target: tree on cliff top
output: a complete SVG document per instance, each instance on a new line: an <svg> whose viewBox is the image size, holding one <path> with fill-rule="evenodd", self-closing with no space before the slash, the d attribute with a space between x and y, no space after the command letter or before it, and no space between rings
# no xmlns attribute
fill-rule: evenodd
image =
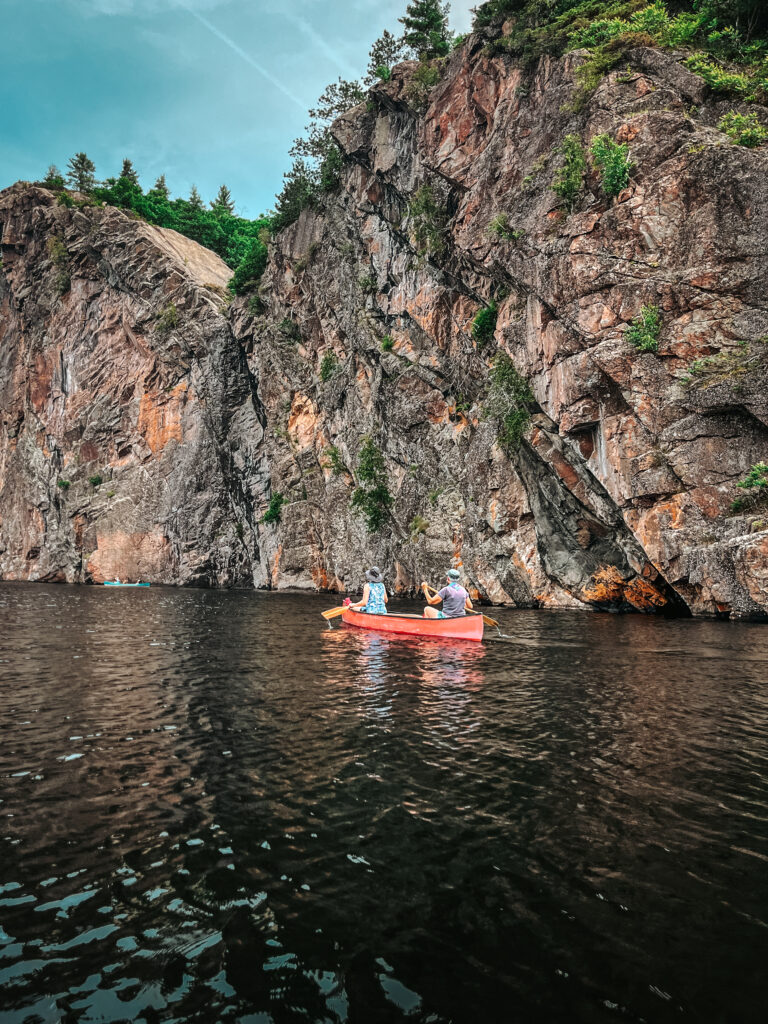
<svg viewBox="0 0 768 1024"><path fill-rule="evenodd" d="M156 180L151 191L153 193L158 197L167 201L170 200L170 192L167 185L165 175L161 174Z"/></svg>
<svg viewBox="0 0 768 1024"><path fill-rule="evenodd" d="M449 3L440 3L440 0L411 0L407 7L405 16L398 19L404 27L403 39L407 46L411 47L422 60L426 60L447 55L450 49L451 32L448 27L448 19Z"/></svg>
<svg viewBox="0 0 768 1024"><path fill-rule="evenodd" d="M369 53L369 61L365 81L365 85L369 87L374 84L382 77L388 77L388 73L395 64L407 58L409 54L409 47L402 37L398 38L385 29L381 36L374 42Z"/></svg>
<svg viewBox="0 0 768 1024"><path fill-rule="evenodd" d="M139 178L130 158L125 158L123 161L120 176L122 178L134 185L139 186Z"/></svg>
<svg viewBox="0 0 768 1024"><path fill-rule="evenodd" d="M222 183L216 196L210 205L213 211L220 214L224 213L233 214L235 206L231 193L226 185Z"/></svg>
<svg viewBox="0 0 768 1024"><path fill-rule="evenodd" d="M96 185L95 170L95 165L83 151L69 159L67 167L67 181L74 190L86 193L91 192Z"/></svg>

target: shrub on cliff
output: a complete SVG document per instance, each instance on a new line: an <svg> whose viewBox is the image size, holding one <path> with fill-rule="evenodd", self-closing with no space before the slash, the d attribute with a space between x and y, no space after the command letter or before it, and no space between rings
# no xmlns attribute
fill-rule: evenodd
<svg viewBox="0 0 768 1024"><path fill-rule="evenodd" d="M371 437L366 435L360 450L356 475L358 484L351 497L351 507L359 510L365 516L368 532L375 533L380 531L388 519L394 500L389 490L384 456Z"/></svg>
<svg viewBox="0 0 768 1024"><path fill-rule="evenodd" d="M661 331L661 319L658 306L652 305L644 305L639 316L632 321L624 336L639 352L658 352L660 331Z"/></svg>
<svg viewBox="0 0 768 1024"><path fill-rule="evenodd" d="M169 302L164 308L158 317L156 322L155 329L158 335L163 338L168 336L180 324L180 316L176 306L173 302Z"/></svg>
<svg viewBox="0 0 768 1024"><path fill-rule="evenodd" d="M57 293L62 296L69 290L71 283L68 252L62 238L56 235L48 237L47 246L54 272L54 282Z"/></svg>
<svg viewBox="0 0 768 1024"><path fill-rule="evenodd" d="M732 111L721 117L717 127L728 136L733 144L753 148L763 145L768 139L768 130L760 123L757 114L753 111L745 115Z"/></svg>
<svg viewBox="0 0 768 1024"><path fill-rule="evenodd" d="M492 300L487 306L480 308L474 318L472 324L472 335L478 345L478 349L482 349L493 340L497 322L498 314L496 303Z"/></svg>
<svg viewBox="0 0 768 1024"><path fill-rule="evenodd" d="M594 139L591 146L592 155L600 174L603 188L608 197L614 197L627 187L634 164L629 158L627 144L617 144L606 134L601 134Z"/></svg>
<svg viewBox="0 0 768 1024"><path fill-rule="evenodd" d="M569 211L573 210L576 201L582 190L584 172L586 168L586 161L581 141L578 136L571 134L566 136L558 151L563 155L564 160L563 164L556 173L551 188L563 201Z"/></svg>
<svg viewBox="0 0 768 1024"><path fill-rule="evenodd" d="M258 284L267 265L268 251L266 245L256 236L250 240L246 254L241 261L228 285L231 292L236 295L242 295L254 290Z"/></svg>
<svg viewBox="0 0 768 1024"><path fill-rule="evenodd" d="M270 525L274 525L280 522L281 516L281 509L286 500L281 492L274 492L271 496L268 508L261 518L262 523Z"/></svg>
<svg viewBox="0 0 768 1024"><path fill-rule="evenodd" d="M411 218L412 236L419 256L430 255L440 257L446 249L445 230L447 219L447 212L439 202L434 188L428 183L424 183L413 195L409 203L408 211Z"/></svg>
<svg viewBox="0 0 768 1024"><path fill-rule="evenodd" d="M748 492L744 497L735 499L731 505L731 510L735 512L750 511L768 503L768 464L762 462L752 465L750 472L745 478L738 482L737 487Z"/></svg>
<svg viewBox="0 0 768 1024"><path fill-rule="evenodd" d="M496 357L490 376L490 387L485 406L486 415L498 421L498 443L509 454L514 453L519 447L530 421L530 411L529 406L535 399L528 382L519 372L510 357L502 352Z"/></svg>
<svg viewBox="0 0 768 1024"><path fill-rule="evenodd" d="M337 372L339 364L337 356L334 352L330 351L325 353L321 361L319 373L322 382L326 382Z"/></svg>

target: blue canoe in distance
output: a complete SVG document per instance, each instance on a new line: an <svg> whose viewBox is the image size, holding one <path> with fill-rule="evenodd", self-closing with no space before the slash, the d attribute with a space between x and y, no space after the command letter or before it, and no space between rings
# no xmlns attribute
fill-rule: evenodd
<svg viewBox="0 0 768 1024"><path fill-rule="evenodd" d="M104 581L103 585L107 586L120 587L149 587L150 583L146 582L134 583L125 583L108 581Z"/></svg>

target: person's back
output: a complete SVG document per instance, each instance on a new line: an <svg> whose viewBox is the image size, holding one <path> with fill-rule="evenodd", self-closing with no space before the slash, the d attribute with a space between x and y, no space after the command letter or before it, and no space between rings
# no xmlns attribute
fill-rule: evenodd
<svg viewBox="0 0 768 1024"><path fill-rule="evenodd" d="M467 591L457 582L452 582L439 591L439 596L443 599L442 611L445 618L460 617L466 615L466 603L469 596Z"/></svg>
<svg viewBox="0 0 768 1024"><path fill-rule="evenodd" d="M367 602L364 610L368 613L373 614L387 614L386 603L385 605L386 592L384 584L380 582L368 582L368 588L369 592Z"/></svg>

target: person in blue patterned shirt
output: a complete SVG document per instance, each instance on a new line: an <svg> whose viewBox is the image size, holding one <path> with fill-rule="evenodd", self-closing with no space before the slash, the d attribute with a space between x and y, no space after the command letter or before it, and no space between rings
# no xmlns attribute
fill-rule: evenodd
<svg viewBox="0 0 768 1024"><path fill-rule="evenodd" d="M361 601L350 605L351 610L362 611L371 614L386 615L387 611L386 605L388 601L388 596L383 581L383 575L377 566L373 566L366 573L366 580Z"/></svg>

